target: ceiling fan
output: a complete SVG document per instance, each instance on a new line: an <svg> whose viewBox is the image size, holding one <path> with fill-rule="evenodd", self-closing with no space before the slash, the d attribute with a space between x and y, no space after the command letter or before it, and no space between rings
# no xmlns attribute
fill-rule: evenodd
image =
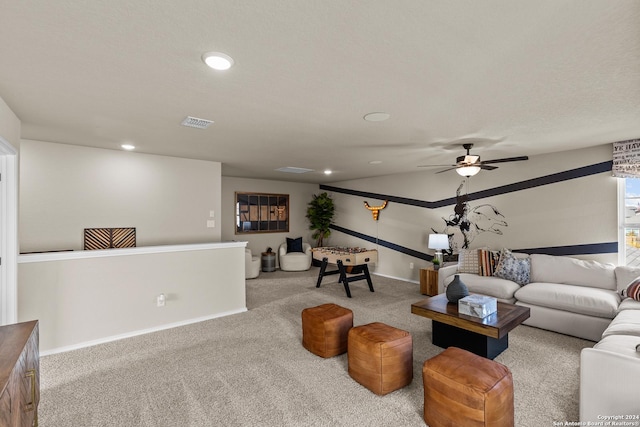
<svg viewBox="0 0 640 427"><path fill-rule="evenodd" d="M455 165L421 165L417 167L451 166L448 168L435 173L440 173L455 169L458 174L462 176L468 177L476 175L481 170L493 170L499 167L491 165L495 163L502 163L528 160L528 156L521 156L515 157L481 161L479 156L470 154L470 151L473 146L470 142L462 145L467 151L466 155L457 157Z"/></svg>

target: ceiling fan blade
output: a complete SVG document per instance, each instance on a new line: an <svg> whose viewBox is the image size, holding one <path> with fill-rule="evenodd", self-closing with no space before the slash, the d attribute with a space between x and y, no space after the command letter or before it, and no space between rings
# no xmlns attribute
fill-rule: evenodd
<svg viewBox="0 0 640 427"><path fill-rule="evenodd" d="M482 161L481 163L484 164L500 163L509 162L520 161L524 161L529 159L528 156L518 156L520 157L515 157L498 159Z"/></svg>
<svg viewBox="0 0 640 427"><path fill-rule="evenodd" d="M489 165L481 164L480 167L483 170L494 170L498 168L497 166L493 166Z"/></svg>
<svg viewBox="0 0 640 427"><path fill-rule="evenodd" d="M452 167L456 165L444 164L440 164L442 165L419 165L416 167L422 167L420 168L427 167Z"/></svg>
<svg viewBox="0 0 640 427"><path fill-rule="evenodd" d="M434 173L436 173L437 174L445 172L456 169L459 167L457 166L453 166L455 167L451 167Z"/></svg>

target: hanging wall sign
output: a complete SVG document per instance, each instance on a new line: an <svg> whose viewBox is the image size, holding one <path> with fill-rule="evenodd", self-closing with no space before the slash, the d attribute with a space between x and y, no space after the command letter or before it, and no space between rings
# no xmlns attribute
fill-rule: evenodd
<svg viewBox="0 0 640 427"><path fill-rule="evenodd" d="M640 178L640 139L635 139L633 140L622 141L613 143L613 160L612 173L614 177L627 178Z"/></svg>
<svg viewBox="0 0 640 427"><path fill-rule="evenodd" d="M367 209L372 212L372 214L374 221L378 221L379 213L379 211L383 209L387 206L388 202L388 201L385 200L383 204L379 206L370 206L367 201L364 201L364 204Z"/></svg>

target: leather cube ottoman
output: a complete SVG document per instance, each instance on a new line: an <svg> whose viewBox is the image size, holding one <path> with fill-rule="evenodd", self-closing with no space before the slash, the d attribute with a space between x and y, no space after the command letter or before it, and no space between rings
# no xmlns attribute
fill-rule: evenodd
<svg viewBox="0 0 640 427"><path fill-rule="evenodd" d="M324 358L332 357L347 352L347 346L348 332L353 326L353 314L351 310L332 303L328 303L316 307L306 308L302 310L302 330L303 334L302 343L304 348L317 355Z"/></svg>
<svg viewBox="0 0 640 427"><path fill-rule="evenodd" d="M353 379L376 394L384 395L410 384L413 378L413 348L411 335L407 332L387 325L383 323L376 322L365 325L358 326L351 329L348 336L348 372Z"/></svg>
<svg viewBox="0 0 640 427"><path fill-rule="evenodd" d="M513 380L510 370L504 365L455 347L450 347L438 355L425 361L423 365L424 407L424 420L430 427L449 426L458 426L473 427L480 426L501 427L514 426Z"/></svg>

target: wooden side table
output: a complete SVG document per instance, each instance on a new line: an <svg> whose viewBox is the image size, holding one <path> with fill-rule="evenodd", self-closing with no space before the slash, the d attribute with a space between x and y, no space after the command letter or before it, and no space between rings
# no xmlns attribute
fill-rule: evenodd
<svg viewBox="0 0 640 427"><path fill-rule="evenodd" d="M433 296L438 294L438 271L433 269L420 269L420 293L429 296Z"/></svg>

